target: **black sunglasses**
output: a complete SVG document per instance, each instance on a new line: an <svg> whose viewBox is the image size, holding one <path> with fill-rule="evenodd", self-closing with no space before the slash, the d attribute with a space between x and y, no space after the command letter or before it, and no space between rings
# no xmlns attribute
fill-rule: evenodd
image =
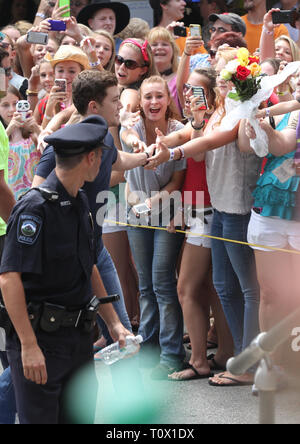
<svg viewBox="0 0 300 444"><path fill-rule="evenodd" d="M141 68L147 65L139 65L136 61L128 59L125 60L124 58L118 55L115 58L115 63L120 66L123 64L124 64L126 68L130 70L134 70L138 68Z"/></svg>
<svg viewBox="0 0 300 444"><path fill-rule="evenodd" d="M217 51L213 50L209 50L208 53L211 58L215 58Z"/></svg>
<svg viewBox="0 0 300 444"><path fill-rule="evenodd" d="M2 42L0 42L0 47L1 47L6 50L11 46L10 43Z"/></svg>

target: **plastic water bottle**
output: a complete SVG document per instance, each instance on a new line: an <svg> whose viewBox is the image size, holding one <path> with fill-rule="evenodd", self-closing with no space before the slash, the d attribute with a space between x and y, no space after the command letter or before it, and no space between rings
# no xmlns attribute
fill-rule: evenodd
<svg viewBox="0 0 300 444"><path fill-rule="evenodd" d="M126 346L120 350L119 341L114 343L100 351L100 354L103 360L106 365L111 365L129 355L137 353L139 350L139 345L143 340L142 335L132 336L127 335L126 338Z"/></svg>

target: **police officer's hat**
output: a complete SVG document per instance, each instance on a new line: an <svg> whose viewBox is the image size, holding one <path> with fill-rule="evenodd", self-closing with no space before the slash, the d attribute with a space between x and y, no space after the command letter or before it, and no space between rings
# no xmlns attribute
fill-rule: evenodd
<svg viewBox="0 0 300 444"><path fill-rule="evenodd" d="M69 157L89 152L96 148L101 148L105 150L112 149L112 147L105 145L103 141L108 132L108 127L106 121L101 117L97 115L92 115L81 122L77 124L68 125L48 136L44 139L46 143L53 146L56 153L63 157Z"/></svg>

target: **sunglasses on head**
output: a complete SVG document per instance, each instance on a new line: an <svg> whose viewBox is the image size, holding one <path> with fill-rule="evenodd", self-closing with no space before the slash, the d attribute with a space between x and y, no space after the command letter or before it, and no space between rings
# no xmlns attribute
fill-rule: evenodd
<svg viewBox="0 0 300 444"><path fill-rule="evenodd" d="M126 68L130 70L134 70L138 68L141 68L147 65L139 65L136 61L128 59L125 60L124 58L118 55L117 55L115 59L115 63L120 66L123 64L124 64Z"/></svg>

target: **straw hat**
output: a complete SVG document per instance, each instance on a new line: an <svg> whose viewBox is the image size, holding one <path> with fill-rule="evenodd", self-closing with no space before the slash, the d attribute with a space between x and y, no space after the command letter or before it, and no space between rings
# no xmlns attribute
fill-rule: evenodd
<svg viewBox="0 0 300 444"><path fill-rule="evenodd" d="M62 62L67 61L71 61L76 62L82 65L83 69L86 70L90 69L90 64L88 58L84 52L79 48L75 46L69 45L61 45L58 50L55 54L53 58L49 60L53 68L54 68L56 64Z"/></svg>

